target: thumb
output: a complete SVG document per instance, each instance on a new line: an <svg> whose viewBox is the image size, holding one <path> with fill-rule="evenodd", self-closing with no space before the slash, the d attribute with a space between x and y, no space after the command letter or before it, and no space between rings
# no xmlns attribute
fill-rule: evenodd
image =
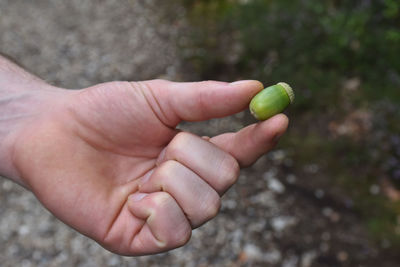
<svg viewBox="0 0 400 267"><path fill-rule="evenodd" d="M168 116L169 124L176 125L182 120L191 121L200 121L227 116L244 110L248 105L251 100L257 93L263 89L262 82L251 80L242 81L231 83L212 81L181 83L172 82L161 80L148 81L150 89L156 91L157 101L162 109L164 114Z"/></svg>

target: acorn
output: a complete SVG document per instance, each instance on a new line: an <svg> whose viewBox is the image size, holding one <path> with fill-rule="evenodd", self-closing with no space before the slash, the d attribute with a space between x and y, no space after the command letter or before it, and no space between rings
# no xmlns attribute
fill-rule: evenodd
<svg viewBox="0 0 400 267"><path fill-rule="evenodd" d="M295 98L293 90L287 83L281 82L277 84L264 89L255 96L253 98L250 103L250 110L252 114L256 119L261 120L266 120L275 115L282 112L284 110L292 103L293 103Z"/></svg>

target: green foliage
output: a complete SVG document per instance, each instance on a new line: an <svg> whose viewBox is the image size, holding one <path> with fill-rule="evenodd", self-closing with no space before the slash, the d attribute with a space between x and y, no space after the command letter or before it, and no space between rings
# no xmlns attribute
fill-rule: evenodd
<svg viewBox="0 0 400 267"><path fill-rule="evenodd" d="M202 26L200 31L195 32L198 46L205 52L194 60L200 66L199 70L203 72L203 78L219 78L220 72L215 70L228 66L226 53L235 53L222 41L227 38L233 43L237 42L242 46L232 67L231 76L237 77L241 75L274 83L280 81L287 81L310 92L308 98L317 97L332 102L338 101L330 91L340 87L344 79L358 76L362 81L363 94L370 98L387 98L400 102L400 21L399 2L395 0L370 1L366 0L346 1L330 0L326 1L250 0L191 1L187 0L186 4L191 7L193 20ZM310 107L315 101L308 101L306 106ZM300 104L305 100L300 93Z"/></svg>

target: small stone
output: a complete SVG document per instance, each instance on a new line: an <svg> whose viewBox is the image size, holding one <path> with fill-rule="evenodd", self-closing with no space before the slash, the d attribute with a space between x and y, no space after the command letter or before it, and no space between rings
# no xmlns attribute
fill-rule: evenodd
<svg viewBox="0 0 400 267"><path fill-rule="evenodd" d="M304 168L305 171L311 174L314 174L318 172L319 168L320 167L316 164L308 164L310 165L306 165Z"/></svg>
<svg viewBox="0 0 400 267"><path fill-rule="evenodd" d="M313 240L313 236L308 234L309 235L305 235L304 238L304 240L306 244L310 244L313 243L314 239Z"/></svg>
<svg viewBox="0 0 400 267"><path fill-rule="evenodd" d="M120 266L121 264L120 259L121 258L117 256L113 256L109 258L107 262L108 266Z"/></svg>
<svg viewBox="0 0 400 267"><path fill-rule="evenodd" d="M391 246L391 242L389 240L385 239L384 238L381 242L381 247L385 249L390 248Z"/></svg>
<svg viewBox="0 0 400 267"><path fill-rule="evenodd" d="M267 181L271 178L275 178L275 180L278 174L278 170L276 168L272 168L270 169L266 172L263 174L263 178L266 182Z"/></svg>
<svg viewBox="0 0 400 267"><path fill-rule="evenodd" d="M248 228L247 226L248 231L252 232L256 232L258 233L262 232L265 228L266 222L267 221L263 220L261 221L260 221L249 224Z"/></svg>
<svg viewBox="0 0 400 267"><path fill-rule="evenodd" d="M324 242L320 244L320 251L324 253L328 252L330 248L329 244L325 242Z"/></svg>
<svg viewBox="0 0 400 267"><path fill-rule="evenodd" d="M326 217L327 217L333 222L338 222L340 219L340 214L336 212L332 209L329 207L325 207L324 209L323 207L322 214Z"/></svg>
<svg viewBox="0 0 400 267"><path fill-rule="evenodd" d="M25 225L23 225L18 229L18 233L21 237L22 236L29 234L30 231L29 226Z"/></svg>
<svg viewBox="0 0 400 267"><path fill-rule="evenodd" d="M271 206L276 205L274 198L274 194L272 192L268 191L263 191L265 192L260 192L259 194L255 195L250 198L250 202L253 204L259 204L265 206Z"/></svg>
<svg viewBox="0 0 400 267"><path fill-rule="evenodd" d="M244 256L246 260L261 260L263 256L262 250L257 246L253 244L246 244L244 247L243 251L244 255L242 255L243 258Z"/></svg>
<svg viewBox="0 0 400 267"><path fill-rule="evenodd" d="M313 263L313 262L317 256L317 255L316 251L312 250L313 251L309 251L303 254L302 257L300 266L303 267L311 267Z"/></svg>
<svg viewBox="0 0 400 267"><path fill-rule="evenodd" d="M295 255L293 255L288 258L283 260L282 265L282 267L297 267L298 265L299 258Z"/></svg>
<svg viewBox="0 0 400 267"><path fill-rule="evenodd" d="M331 234L328 232L324 232L321 237L323 241L324 240L325 241L329 241L331 237Z"/></svg>
<svg viewBox="0 0 400 267"><path fill-rule="evenodd" d="M380 187L378 185L374 184L372 185L371 185L370 189L370 193L373 195L375 195L379 194L380 190Z"/></svg>
<svg viewBox="0 0 400 267"><path fill-rule="evenodd" d="M288 216L279 216L281 217L276 217L271 219L271 226L275 232L281 232L283 231L287 228L296 224L297 221L296 218Z"/></svg>
<svg viewBox="0 0 400 267"><path fill-rule="evenodd" d="M341 262L344 262L348 260L348 253L344 251L340 251L337 255L337 259Z"/></svg>
<svg viewBox="0 0 400 267"><path fill-rule="evenodd" d="M35 250L32 254L32 258L37 261L40 261L42 259L43 255L42 251L38 250Z"/></svg>
<svg viewBox="0 0 400 267"><path fill-rule="evenodd" d="M297 179L295 175L291 174L290 174L286 177L286 181L290 184L294 184L295 183Z"/></svg>
<svg viewBox="0 0 400 267"><path fill-rule="evenodd" d="M241 244L241 240L243 239L243 231L241 229L237 229L232 232L230 232L230 236L231 242L233 248L238 250Z"/></svg>
<svg viewBox="0 0 400 267"><path fill-rule="evenodd" d="M272 191L276 193L281 194L285 192L285 186L277 179L271 177L267 180L268 186L268 188Z"/></svg>
<svg viewBox="0 0 400 267"><path fill-rule="evenodd" d="M283 164L287 167L292 167L294 162L293 160L289 158L285 158L283 161Z"/></svg>
<svg viewBox="0 0 400 267"><path fill-rule="evenodd" d="M286 152L283 150L278 150L274 151L269 154L271 159L276 162L280 162L285 159L286 155Z"/></svg>
<svg viewBox="0 0 400 267"><path fill-rule="evenodd" d="M339 222L341 217L339 213L335 212L334 211L330 217L331 221L335 223Z"/></svg>
<svg viewBox="0 0 400 267"><path fill-rule="evenodd" d="M276 249L272 249L264 253L263 260L271 264L277 264L280 260L281 262L282 255L280 251Z"/></svg>
<svg viewBox="0 0 400 267"><path fill-rule="evenodd" d="M325 193L322 189L317 189L314 194L315 194L315 195L318 199L322 199L324 197Z"/></svg>
<svg viewBox="0 0 400 267"><path fill-rule="evenodd" d="M236 208L237 206L237 204L235 200L233 199L227 199L222 202L222 209L227 209L232 210Z"/></svg>
<svg viewBox="0 0 400 267"><path fill-rule="evenodd" d="M322 211L322 214L327 217L330 217L333 212L333 210L329 207L324 207Z"/></svg>
<svg viewBox="0 0 400 267"><path fill-rule="evenodd" d="M2 184L2 186L3 190L8 191L9 191L13 188L13 184L12 182L8 180L4 180Z"/></svg>
<svg viewBox="0 0 400 267"><path fill-rule="evenodd" d="M24 267L29 267L34 266L32 264L29 260L25 259L21 262L21 265L19 266Z"/></svg>
<svg viewBox="0 0 400 267"><path fill-rule="evenodd" d="M356 77L349 79L344 82L343 85L345 89L351 91L355 91L360 87L361 83L361 82L360 78ZM355 46L357 46L356 44Z"/></svg>

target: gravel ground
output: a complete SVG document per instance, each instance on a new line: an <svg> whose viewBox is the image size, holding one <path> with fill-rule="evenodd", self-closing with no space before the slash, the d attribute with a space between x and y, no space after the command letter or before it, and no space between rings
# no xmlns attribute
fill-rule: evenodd
<svg viewBox="0 0 400 267"><path fill-rule="evenodd" d="M285 149L278 149L269 154L252 167L243 171L238 183L224 197L220 216L195 231L189 244L171 252L158 255L134 258L117 256L105 250L95 243L61 223L42 207L32 194L5 179L0 179L0 266L245 266L281 266L285 267L334 266L397 266L387 258L383 259L381 247L370 242L365 231L360 225L360 218L344 205L339 205L328 197L325 190L301 186L301 181L307 179L290 172L291 161ZM161 77L173 80L191 80L194 76L185 70L176 43L182 41L187 30L184 9L170 1L152 1L38 0L34 1L12 0L0 0L0 52L7 54L44 79L59 86L69 88L79 88L105 81L118 80L141 80ZM241 113L230 118L198 123L185 123L181 125L182 129L205 135L211 135L239 129L250 122L249 113ZM315 177L316 167L309 165L305 173Z"/></svg>

